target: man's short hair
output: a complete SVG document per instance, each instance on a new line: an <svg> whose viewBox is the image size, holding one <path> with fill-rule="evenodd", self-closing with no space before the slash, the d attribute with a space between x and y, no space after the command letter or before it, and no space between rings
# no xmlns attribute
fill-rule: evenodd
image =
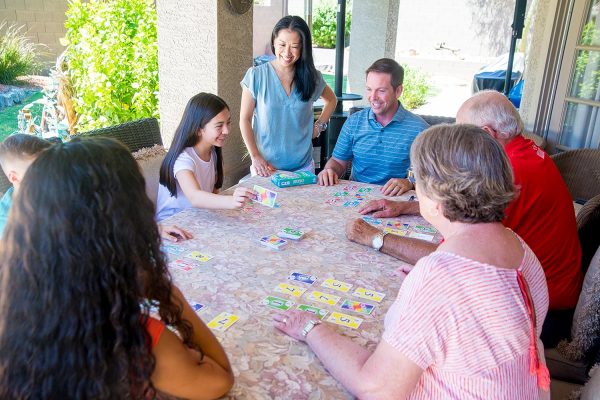
<svg viewBox="0 0 600 400"><path fill-rule="evenodd" d="M404 70L402 66L398 64L395 60L388 58L381 58L373 63L366 71L367 76L371 72L386 73L390 74L391 78L391 84L394 89L403 84Z"/></svg>
<svg viewBox="0 0 600 400"><path fill-rule="evenodd" d="M521 118L518 112L511 102L502 94L496 91L490 90L483 90L473 95L468 101L470 102L469 115L469 122L481 127L488 126L497 132L500 138L507 140L514 138L523 132L524 126Z"/></svg>
<svg viewBox="0 0 600 400"><path fill-rule="evenodd" d="M411 147L411 161L419 189L432 199L441 203L443 207L443 215L451 221L458 221L467 223L498 222L502 221L505 209L514 197L513 173L508 159L501 145L490 135L482 129L474 125L462 124L440 124L429 128L417 136Z"/></svg>
<svg viewBox="0 0 600 400"><path fill-rule="evenodd" d="M9 136L0 144L0 160L4 160L8 156L19 158L36 156L44 150L50 147L53 144L48 141L34 135L17 133Z"/></svg>

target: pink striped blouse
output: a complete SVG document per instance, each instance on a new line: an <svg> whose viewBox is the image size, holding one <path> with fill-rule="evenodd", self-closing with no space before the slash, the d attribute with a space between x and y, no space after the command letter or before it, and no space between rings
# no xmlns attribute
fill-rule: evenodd
<svg viewBox="0 0 600 400"><path fill-rule="evenodd" d="M419 261L403 283L396 300L386 315L383 339L423 369L423 374L409 399L539 399L538 380L530 372L531 321L528 316L526 304L517 279L517 271L480 263L448 252L437 251ZM545 276L538 260L526 244L520 240L526 252L519 268L528 285L535 310L537 329L535 337L539 337L549 302Z"/></svg>

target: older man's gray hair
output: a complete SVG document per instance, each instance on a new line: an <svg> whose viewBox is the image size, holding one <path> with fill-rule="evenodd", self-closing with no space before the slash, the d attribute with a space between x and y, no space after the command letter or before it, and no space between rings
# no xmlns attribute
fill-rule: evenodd
<svg viewBox="0 0 600 400"><path fill-rule="evenodd" d="M465 110L468 114L470 123L483 127L488 126L498 133L499 137L503 139L509 140L522 133L524 126L520 116L518 112L511 102L502 94L496 91L490 90L485 90L476 93L464 103L469 106Z"/></svg>

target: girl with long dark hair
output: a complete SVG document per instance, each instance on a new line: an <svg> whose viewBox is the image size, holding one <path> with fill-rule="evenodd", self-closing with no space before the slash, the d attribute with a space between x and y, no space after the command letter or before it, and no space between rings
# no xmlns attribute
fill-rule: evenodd
<svg viewBox="0 0 600 400"><path fill-rule="evenodd" d="M223 166L222 147L230 129L230 110L225 101L216 95L208 93L199 93L191 98L188 102L168 152L160 168L160 183L157 201L157 220L159 221L189 207L220 209L240 208L246 200L254 197L255 192L243 187L237 187L232 196L223 196L218 194L223 182Z"/></svg>
<svg viewBox="0 0 600 400"><path fill-rule="evenodd" d="M136 162L125 147L113 139L97 138L58 144L43 152L27 171L11 211L0 253L0 399L152 399L158 391L182 398L201 399L218 398L228 391L233 381L231 367L224 351L216 339L187 303L182 294L172 283L160 245L159 231L155 222L153 204L146 195L144 181ZM160 321L149 315L148 301L159 303ZM165 328L169 324L177 333Z"/></svg>
<svg viewBox="0 0 600 400"><path fill-rule="evenodd" d="M310 31L305 21L297 16L285 16L275 26L272 33L271 46L275 59L270 62L249 69L241 83L243 89L240 114L240 129L252 161L251 171L252 175L268 176L276 169L291 171L304 170L314 171L314 163L312 157L312 139L325 129L328 121L335 108L337 101L335 94L326 84L314 65L312 54L312 41ZM323 99L324 105L321 117L314 123L313 104L319 98Z"/></svg>

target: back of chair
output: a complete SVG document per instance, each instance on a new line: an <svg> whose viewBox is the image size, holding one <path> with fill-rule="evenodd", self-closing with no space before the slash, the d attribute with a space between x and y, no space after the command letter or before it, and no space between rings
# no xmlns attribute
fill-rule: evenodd
<svg viewBox="0 0 600 400"><path fill-rule="evenodd" d="M2 196L11 185L3 171L2 172L0 168L0 196Z"/></svg>
<svg viewBox="0 0 600 400"><path fill-rule="evenodd" d="M582 200L586 201L599 194L600 194L600 149L580 149L576 150L571 150L556 154L551 156L559 170L572 196L573 200Z"/></svg>
<svg viewBox="0 0 600 400"><path fill-rule="evenodd" d="M586 202L577 215L577 224L578 234L582 250L582 269L584 273L593 257L597 248L600 246L600 196L599 194Z"/></svg>
<svg viewBox="0 0 600 400"><path fill-rule="evenodd" d="M129 148L131 152L135 152L143 148L147 148L157 144L162 146L163 143L158 122L156 118L146 118L96 130L80 133L76 136L84 137L93 136L109 137L119 140Z"/></svg>

